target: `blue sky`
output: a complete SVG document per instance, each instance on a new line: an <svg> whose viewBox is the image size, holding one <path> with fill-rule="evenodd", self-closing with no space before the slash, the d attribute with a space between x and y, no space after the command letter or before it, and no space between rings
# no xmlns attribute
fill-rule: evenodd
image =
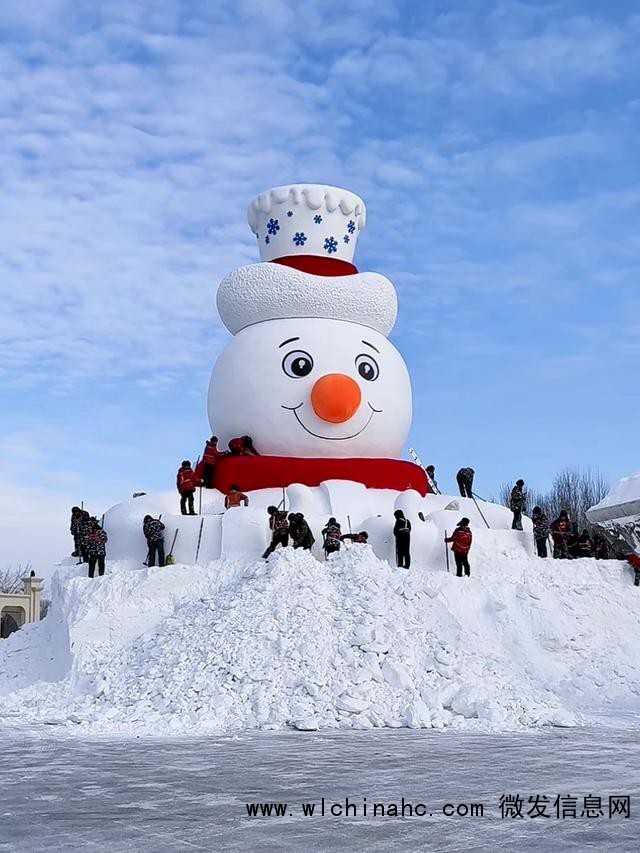
<svg viewBox="0 0 640 853"><path fill-rule="evenodd" d="M98 512L137 489L171 488L179 459L197 455L207 434L206 389L213 361L228 337L214 311L217 280L235 266L256 260L255 241L246 225L245 208L256 192L295 181L340 184L364 196L369 223L358 244L357 266L385 273L398 287L401 314L392 338L405 356L413 378L415 411L411 442L437 469L442 486L453 489L455 470L470 463L481 495L495 493L501 482L520 476L539 489L564 465L598 465L611 482L637 468L640 216L640 66L637 60L640 20L636 3L540 2L290 2L286 0L101 0L5 0L0 6L0 294L0 512L3 561L42 560L65 538L68 505L82 499Z"/></svg>

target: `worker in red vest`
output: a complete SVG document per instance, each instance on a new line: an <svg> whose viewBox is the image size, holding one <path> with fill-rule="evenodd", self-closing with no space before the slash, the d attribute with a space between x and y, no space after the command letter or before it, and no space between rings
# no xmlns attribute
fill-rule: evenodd
<svg viewBox="0 0 640 853"><path fill-rule="evenodd" d="M215 469L218 460L227 455L227 453L218 449L218 440L217 436L212 436L206 443L203 455L202 484L205 488L212 488Z"/></svg>
<svg viewBox="0 0 640 853"><path fill-rule="evenodd" d="M176 485L181 497L180 503L181 513L184 515L195 515L194 502L194 495L195 491L200 485L200 481L191 467L190 460L184 460L177 474L177 478Z"/></svg>
<svg viewBox="0 0 640 853"><path fill-rule="evenodd" d="M249 502L247 495L240 491L237 485L232 485L230 491L225 497L225 510L234 507L238 507L244 502L244 506L248 506Z"/></svg>
<svg viewBox="0 0 640 853"><path fill-rule="evenodd" d="M232 455L259 455L253 444L252 438L247 435L246 435L232 439L229 443L229 450Z"/></svg>
<svg viewBox="0 0 640 853"><path fill-rule="evenodd" d="M445 543L452 543L452 549L454 556L458 577L463 577L463 571L465 576L470 576L470 567L468 557L472 542L472 534L469 527L469 519L465 517L458 524L452 536L445 538Z"/></svg>
<svg viewBox="0 0 640 853"><path fill-rule="evenodd" d="M569 538L572 530L571 523L568 512L562 509L558 518L553 521L550 527L553 543L553 557L559 559L570 559L569 548Z"/></svg>
<svg viewBox="0 0 640 853"><path fill-rule="evenodd" d="M343 534L339 537L341 541L351 541L357 544L368 544L368 533L365 531L361 531L354 534Z"/></svg>
<svg viewBox="0 0 640 853"><path fill-rule="evenodd" d="M627 560L634 570L635 577L634 578L634 586L640 586L640 554L636 551L628 556Z"/></svg>

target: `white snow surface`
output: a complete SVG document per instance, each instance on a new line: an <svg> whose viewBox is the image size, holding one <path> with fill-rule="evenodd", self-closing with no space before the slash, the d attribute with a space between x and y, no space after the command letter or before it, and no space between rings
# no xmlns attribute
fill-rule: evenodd
<svg viewBox="0 0 640 853"><path fill-rule="evenodd" d="M533 559L507 531L489 531L473 543L471 578L460 579L438 567L401 570L376 557L369 546L352 545L325 562L308 553L286 549L265 560L216 560L205 566L180 565L142 570L134 560L109 562L105 578L86 579L83 566L61 565L53 582L51 611L43 622L22 629L0 644L0 715L6 726L52 723L81 736L202 734L252 728L293 728L450 727L499 731L546 724L570 726L597 709L640 708L640 658L636 652L640 625L640 598L623 563Z"/></svg>

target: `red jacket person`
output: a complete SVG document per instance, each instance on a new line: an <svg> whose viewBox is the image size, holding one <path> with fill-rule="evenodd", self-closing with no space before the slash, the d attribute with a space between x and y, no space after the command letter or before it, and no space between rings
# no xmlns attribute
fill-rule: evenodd
<svg viewBox="0 0 640 853"><path fill-rule="evenodd" d="M180 506L182 515L190 514L195 516L194 503L194 494L196 489L200 485L200 481L191 467L190 460L184 460L177 474L176 486L181 496Z"/></svg>
<svg viewBox="0 0 640 853"><path fill-rule="evenodd" d="M451 537L445 538L445 543L452 543L452 549L454 556L458 577L466 576L470 576L470 567L468 557L472 542L472 534L469 527L470 520L466 517L461 519Z"/></svg>

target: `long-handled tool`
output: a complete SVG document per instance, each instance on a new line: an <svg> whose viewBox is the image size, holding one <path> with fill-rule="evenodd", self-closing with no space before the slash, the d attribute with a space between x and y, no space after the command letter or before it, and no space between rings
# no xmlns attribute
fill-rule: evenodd
<svg viewBox="0 0 640 853"><path fill-rule="evenodd" d="M448 542L447 544L446 540L448 537L447 531L445 528L445 548L446 560L447 572L450 573L449 560L449 553Z"/></svg>
<svg viewBox="0 0 640 853"><path fill-rule="evenodd" d="M197 564L199 555L200 548L202 537L204 522L204 518L201 519L199 534L196 551L195 558L195 564Z"/></svg>
<svg viewBox="0 0 640 853"><path fill-rule="evenodd" d="M472 500L473 500L476 507L483 520L486 525L486 527L490 529L490 526L487 520L479 506L474 493L472 491Z"/></svg>
<svg viewBox="0 0 640 853"><path fill-rule="evenodd" d="M165 559L165 564L166 566L170 565L174 565L176 561L173 555L173 551L179 531L179 528L177 528L174 534L173 540L171 546L171 548Z"/></svg>

